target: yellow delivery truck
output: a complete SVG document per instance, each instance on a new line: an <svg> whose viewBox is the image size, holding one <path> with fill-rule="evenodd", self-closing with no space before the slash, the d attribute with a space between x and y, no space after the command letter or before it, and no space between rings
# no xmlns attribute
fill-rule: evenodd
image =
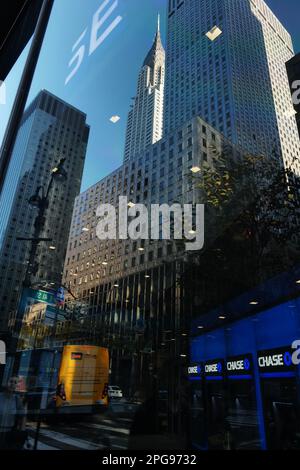
<svg viewBox="0 0 300 470"><path fill-rule="evenodd" d="M108 401L109 363L109 356L108 349L102 347L87 345L68 345L63 348L58 376L56 392L54 397L56 409L61 413L90 413L108 407Z"/></svg>

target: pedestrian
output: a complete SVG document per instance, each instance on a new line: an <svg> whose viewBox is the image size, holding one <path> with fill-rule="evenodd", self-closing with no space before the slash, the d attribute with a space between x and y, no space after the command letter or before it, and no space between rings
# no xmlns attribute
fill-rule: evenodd
<svg viewBox="0 0 300 470"><path fill-rule="evenodd" d="M16 391L19 381L19 377L13 376L8 381L7 386L2 389L0 393L0 449L22 449L26 440L27 436L25 429L26 409L23 401L20 395Z"/></svg>

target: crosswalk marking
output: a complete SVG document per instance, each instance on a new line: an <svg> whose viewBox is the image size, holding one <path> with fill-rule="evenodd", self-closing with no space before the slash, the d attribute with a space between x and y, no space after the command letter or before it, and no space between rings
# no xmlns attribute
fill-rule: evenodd
<svg viewBox="0 0 300 470"><path fill-rule="evenodd" d="M40 435L39 438L37 450L57 450L55 451L64 450L81 448L83 447L77 447L79 446L74 443L63 446L64 448L60 447L56 447L53 445L48 444L42 441L41 439L45 439L46 437L45 435ZM48 442L61 445L63 443L61 440L59 441L56 440L56 437L49 434L47 438ZM128 446L124 445L121 445L114 443L110 447L110 448L115 449L126 450ZM32 450L34 445L34 440L33 438L29 438L29 443ZM106 447L103 445L99 445L98 447L97 445L97 450L103 449ZM85 450L90 450L92 449L87 449L85 446ZM111 442L115 439L110 439ZM66 441L64 438L64 443L66 443Z"/></svg>
<svg viewBox="0 0 300 470"><path fill-rule="evenodd" d="M130 434L129 423L122 422L123 427L117 427L121 424L109 418L105 418L99 423L80 422L75 425L64 424L63 427L58 425L52 426L46 423L41 423L38 444L38 450L68 450L72 449L97 450L107 448L125 450L128 448L128 439ZM36 430L35 423L27 423L27 427L30 436L29 441L29 445L33 448ZM80 437L77 436L80 429Z"/></svg>
<svg viewBox="0 0 300 470"><path fill-rule="evenodd" d="M40 440L38 441L37 450L60 450L59 448L51 446L42 442ZM31 450L32 448L33 450L35 440L34 439L29 437L28 442Z"/></svg>
<svg viewBox="0 0 300 470"><path fill-rule="evenodd" d="M94 450L99 449L99 445L97 444L93 444L92 442L77 438L70 437L69 435L57 432L58 431L52 431L40 428L40 434L55 440L60 441L69 445L83 449L88 450Z"/></svg>
<svg viewBox="0 0 300 470"><path fill-rule="evenodd" d="M93 423L83 423L84 427L85 427L104 430L109 431L114 431L112 432L128 435L130 434L130 431L128 429L122 428L113 427L105 425Z"/></svg>

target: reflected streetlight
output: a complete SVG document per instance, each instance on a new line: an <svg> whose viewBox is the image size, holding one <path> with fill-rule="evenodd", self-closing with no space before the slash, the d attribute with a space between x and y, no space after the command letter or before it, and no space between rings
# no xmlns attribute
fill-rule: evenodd
<svg viewBox="0 0 300 470"><path fill-rule="evenodd" d="M49 196L53 185L55 181L64 182L67 178L67 173L64 168L65 158L62 158L56 166L51 170L49 183L46 189L42 186L38 186L34 194L29 198L28 203L33 207L38 209L38 213L34 222L34 232L32 237L28 238L18 238L18 240L29 241L31 242L31 247L30 249L28 266L25 274L25 278L23 283L24 287L30 287L31 283L31 276L36 274L38 271L38 264L36 261L37 248L40 242L45 241L52 241L52 239L44 239L41 237L46 221L46 212L49 205ZM48 250L56 250L55 245L50 245Z"/></svg>
<svg viewBox="0 0 300 470"><path fill-rule="evenodd" d="M200 172L201 171L200 167L196 166L193 166L190 170L191 172L195 174Z"/></svg>

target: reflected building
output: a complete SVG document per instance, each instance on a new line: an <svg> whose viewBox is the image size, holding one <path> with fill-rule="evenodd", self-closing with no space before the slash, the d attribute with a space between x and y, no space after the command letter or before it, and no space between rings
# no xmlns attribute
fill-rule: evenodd
<svg viewBox="0 0 300 470"><path fill-rule="evenodd" d="M118 235L113 240L98 239L97 226L101 218L97 216L97 208L102 204L111 204L119 214L119 197L127 197L128 208L143 204L150 210L151 204L180 204L182 209L185 203L195 205L200 199L201 170L204 164L213 165L214 157L226 150L237 161L243 152L198 117L189 121L180 128L125 163L112 173L78 196L75 201L64 271L63 282L74 295L90 307L84 324L67 339L74 342L87 341L109 347L112 360L112 382L121 385L126 394L148 386L156 360L160 365L162 377L169 360L175 365L186 351L187 337L194 299L183 281L184 272L188 269L195 252L185 250L186 237L181 240L174 240L174 221L170 215L170 239L162 239L163 221L161 216L157 222L159 227L157 240L150 239L121 239ZM170 377L166 372L162 385L175 394ZM65 341L67 330L61 329L61 342ZM203 226L197 226L199 233L204 230Z"/></svg>
<svg viewBox="0 0 300 470"><path fill-rule="evenodd" d="M164 134L158 142L140 147L130 147L128 134L124 165L79 196L75 203L64 272L64 281L77 296L89 304L89 313L86 318L84 333L74 334L73 341L93 341L109 347L112 359L112 381L121 385L127 394L143 388L151 387L153 377L158 375L161 389L168 391L169 403L177 403L177 392L184 382L180 374L185 371L188 352L187 338L192 318L214 308L212 315L217 324L224 320L219 309L224 300L252 286L259 277L249 276L245 245L239 245L230 231L243 209L242 203L251 204L255 195L249 194L247 201L237 201L235 214L212 229L214 221L208 220L204 252L194 255L185 251L183 244L172 240L99 240L96 234L98 219L96 214L99 204L111 204L116 207L120 196L127 196L128 204L196 203L202 200L201 185L204 166L213 169L216 156L228 157L227 163L241 161L246 154L280 155L279 169L282 161L288 166L292 164L296 174L299 170L299 139L294 115L288 116L287 110L291 108L291 100L285 63L293 54L291 38L267 6L260 0L211 0L170 0L168 6L168 38L166 64L166 81L164 115ZM143 119L143 108L135 107L129 114L129 137L133 115L137 121ZM150 72L147 67L142 70L141 77Z"/></svg>
<svg viewBox="0 0 300 470"><path fill-rule="evenodd" d="M65 182L54 185L49 195L49 201L42 236L51 239L51 242L43 242L39 244L35 264L34 281L61 282L68 232L67 228L70 224L74 200L79 192L89 133L85 114L43 89L25 111L21 123L7 176L0 200L1 219L0 272L0 309L1 331L6 329L10 312L14 316L28 264L30 241L18 241L19 237L29 238L33 236L37 209L29 204L29 200L39 189L46 191L51 175L52 170L62 158L66 158L64 166L68 176Z"/></svg>
<svg viewBox="0 0 300 470"><path fill-rule="evenodd" d="M165 52L162 44L160 32L160 20L158 16L158 25L157 30L153 44L145 59L138 78L137 94L133 99L132 105L128 115L124 157L124 161L126 161L143 150L161 139L163 128L164 85L165 79Z"/></svg>
<svg viewBox="0 0 300 470"><path fill-rule="evenodd" d="M128 206L159 204L196 204L203 199L204 168L212 169L218 156L227 157L227 163L241 161L249 153L270 156L274 151L286 165L292 164L296 174L299 169L299 142L295 117L288 116L291 102L285 63L293 54L290 36L262 0L170 0L168 4L168 35L164 124L164 134L157 142L128 145L133 133L132 123L135 119L143 130L143 106L130 111L124 164L76 198L74 207L62 282L89 308L77 331L62 321L56 332L56 341L95 344L109 348L111 359L111 381L122 387L125 395L130 396L137 391L165 391L167 398L167 429L178 433L187 431L181 399L184 395L189 351L194 362L207 361L214 378L214 367L219 373L225 364L224 349L232 327L221 327L277 302L288 294L295 295L295 275L292 281L294 290L270 288L267 281L246 298L246 309L240 309L230 300L247 291L269 274L258 270L250 255L252 247L251 230L242 228L242 235L236 232L236 220L242 217L245 205L251 206L258 193L249 192L236 202L236 212L226 219L227 212L220 210L217 215L218 224L210 212L205 220L205 247L200 253L186 252L183 240L162 240L163 220L159 219L159 239L99 239L97 235L98 218L96 209L102 204L110 204L118 209L119 197L127 197ZM209 392L210 410L218 410L218 433L213 429L212 442L224 444L219 431L223 432L225 413L225 394L218 376L216 387L211 378ZM237 361L238 355L250 352L237 347L241 338L256 340L246 329L238 330L230 355ZM154 46L147 58L140 76L144 80L151 72L150 66L158 44L157 35ZM257 428L257 413L253 413L251 396L250 428ZM254 294L272 291L260 305ZM191 324L195 340L190 351L188 342ZM170 410L179 404L181 409L175 417ZM222 357L216 346L222 335ZM239 418L237 410L233 408L230 415ZM242 387L237 398L244 400ZM256 447L261 446L255 430ZM212 355L216 349L220 357ZM143 139L148 134L144 128ZM271 247L267 255L273 255Z"/></svg>
<svg viewBox="0 0 300 470"><path fill-rule="evenodd" d="M192 117L198 115L232 141L252 153L270 155L274 148L287 166L293 162L294 173L300 174L300 143L295 117L291 112L293 108L285 63L294 56L294 52L291 37L284 27L263 0L168 0L168 30L166 54L166 76L164 112L164 132L168 133Z"/></svg>

